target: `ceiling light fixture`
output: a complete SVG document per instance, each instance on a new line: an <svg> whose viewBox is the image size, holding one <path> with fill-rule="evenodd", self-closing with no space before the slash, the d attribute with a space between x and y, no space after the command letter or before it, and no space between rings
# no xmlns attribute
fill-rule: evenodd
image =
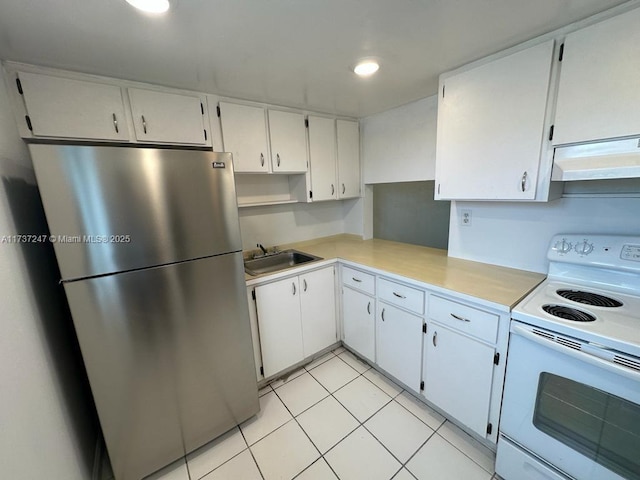
<svg viewBox="0 0 640 480"><path fill-rule="evenodd" d="M358 63L353 69L354 73L362 77L367 77L376 73L379 69L379 64L374 60L368 59L370 60L364 60Z"/></svg>
<svg viewBox="0 0 640 480"><path fill-rule="evenodd" d="M169 0L126 0L129 4L136 8L145 12L152 13L163 13L169 10L170 6Z"/></svg>

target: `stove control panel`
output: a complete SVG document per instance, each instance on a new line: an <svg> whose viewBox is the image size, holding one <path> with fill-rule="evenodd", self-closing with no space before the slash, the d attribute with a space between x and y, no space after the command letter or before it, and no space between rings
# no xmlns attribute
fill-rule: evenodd
<svg viewBox="0 0 640 480"><path fill-rule="evenodd" d="M595 235L565 234L553 236L546 258L553 262L577 264L588 266L640 272L640 236Z"/></svg>
<svg viewBox="0 0 640 480"><path fill-rule="evenodd" d="M621 255L621 259L631 261L640 262L640 245L635 245L625 244L622 249Z"/></svg>

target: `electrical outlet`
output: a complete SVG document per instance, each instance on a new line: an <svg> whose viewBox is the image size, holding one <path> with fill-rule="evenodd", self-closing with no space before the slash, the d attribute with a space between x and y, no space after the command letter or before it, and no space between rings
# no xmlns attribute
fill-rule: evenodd
<svg viewBox="0 0 640 480"><path fill-rule="evenodd" d="M463 226L471 226L472 224L472 211L469 209L461 209L460 212L460 225Z"/></svg>

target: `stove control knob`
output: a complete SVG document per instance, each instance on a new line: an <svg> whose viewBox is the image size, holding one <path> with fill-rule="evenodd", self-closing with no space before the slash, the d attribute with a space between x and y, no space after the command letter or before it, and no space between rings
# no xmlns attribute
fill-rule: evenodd
<svg viewBox="0 0 640 480"><path fill-rule="evenodd" d="M588 242L589 241L585 240L584 241L577 243L575 247L575 251L580 255L586 255L590 254L593 250L593 244Z"/></svg>
<svg viewBox="0 0 640 480"><path fill-rule="evenodd" d="M572 250L573 246L572 243L563 238L561 241L557 241L553 246L553 250L560 254L564 254L568 253Z"/></svg>

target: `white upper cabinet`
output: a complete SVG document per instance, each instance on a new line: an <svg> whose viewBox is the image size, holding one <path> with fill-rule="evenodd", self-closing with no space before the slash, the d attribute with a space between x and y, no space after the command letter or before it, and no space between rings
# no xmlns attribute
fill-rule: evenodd
<svg viewBox="0 0 640 480"><path fill-rule="evenodd" d="M360 144L359 125L357 121L341 120L336 120L337 138L338 179L338 194L339 198L351 198L360 196L360 185L361 181L360 168Z"/></svg>
<svg viewBox="0 0 640 480"><path fill-rule="evenodd" d="M636 9L566 35L564 46L556 111L553 144L558 145L640 135L640 9Z"/></svg>
<svg viewBox="0 0 640 480"><path fill-rule="evenodd" d="M77 139L91 139L121 141L129 141L129 136L121 88L116 86L33 73L21 72L17 75L23 92L24 101L32 133L35 137L51 137Z"/></svg>
<svg viewBox="0 0 640 480"><path fill-rule="evenodd" d="M543 43L441 79L439 95L436 164L436 199L469 200L547 200L551 161L546 154L548 100L554 51L554 40ZM538 190L538 186L546 182L546 189Z"/></svg>
<svg viewBox="0 0 640 480"><path fill-rule="evenodd" d="M294 174L307 172L307 152L305 117L300 113L296 113L264 109L263 107L220 102L220 115L224 149L233 154L235 171L246 173L275 173Z"/></svg>
<svg viewBox="0 0 640 480"><path fill-rule="evenodd" d="M271 154L272 168L274 173L305 173L307 170L307 157L306 134L305 120L303 114L273 110L268 110L269 128L271 144Z"/></svg>
<svg viewBox="0 0 640 480"><path fill-rule="evenodd" d="M357 121L341 120L336 120L328 118L309 116L309 149L312 197L313 201L331 200L356 197L360 196L359 126Z"/></svg>
<svg viewBox="0 0 640 480"><path fill-rule="evenodd" d="M338 198L337 177L336 148L336 133L335 120L331 118L318 117L309 115L308 119L309 127L309 149L311 184L311 189L313 193L313 201L334 200Z"/></svg>
<svg viewBox="0 0 640 480"><path fill-rule="evenodd" d="M257 173L265 173L269 171L269 155L267 139L267 128L264 108L258 107L220 102L220 116L224 146L224 150L233 154L234 170L238 172Z"/></svg>
<svg viewBox="0 0 640 480"><path fill-rule="evenodd" d="M136 139L142 142L180 144L211 145L210 135L205 126L205 106L206 100L197 94L176 94L143 89L128 88Z"/></svg>

